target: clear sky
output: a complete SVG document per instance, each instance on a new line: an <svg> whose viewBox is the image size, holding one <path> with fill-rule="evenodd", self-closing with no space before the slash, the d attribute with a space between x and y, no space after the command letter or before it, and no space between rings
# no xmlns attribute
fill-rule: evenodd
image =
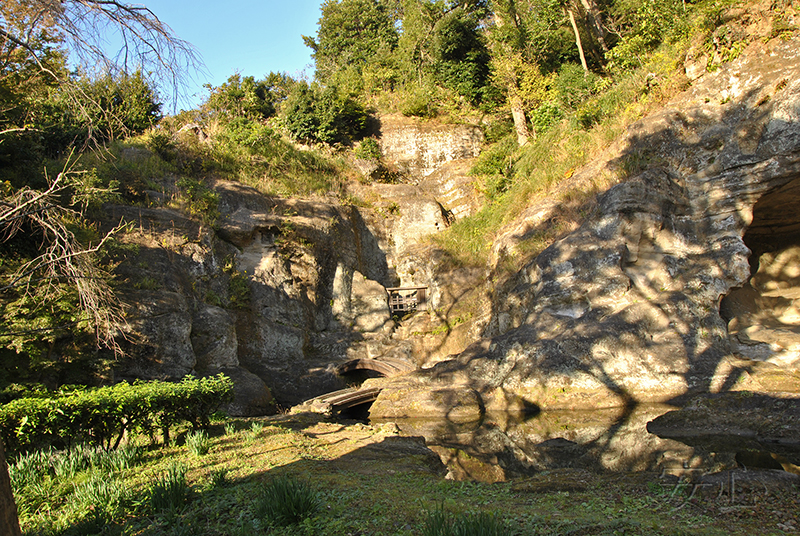
<svg viewBox="0 0 800 536"><path fill-rule="evenodd" d="M202 75L192 84L190 104L179 106L184 109L200 103L207 94L202 87L206 82L216 87L225 82L229 76L237 72L244 76L253 76L257 79L263 78L272 71L285 72L297 78L304 73L309 78L313 78L314 68L310 50L303 42L302 35L315 36L320 15L320 0L136 0L130 3L145 5L163 22L170 26L177 37L194 45L202 56L207 73Z"/></svg>

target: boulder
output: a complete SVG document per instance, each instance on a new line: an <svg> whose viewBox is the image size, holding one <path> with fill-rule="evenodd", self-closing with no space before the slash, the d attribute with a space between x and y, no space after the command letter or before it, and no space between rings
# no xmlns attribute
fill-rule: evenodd
<svg viewBox="0 0 800 536"><path fill-rule="evenodd" d="M226 411L230 416L249 417L272 414L277 410L274 398L264 382L256 375L241 367L228 367L219 369L222 373L231 378L234 384L234 400L227 406Z"/></svg>

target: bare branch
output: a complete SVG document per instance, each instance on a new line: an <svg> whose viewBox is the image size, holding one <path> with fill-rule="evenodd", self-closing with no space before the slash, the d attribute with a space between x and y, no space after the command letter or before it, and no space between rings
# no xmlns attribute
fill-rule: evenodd
<svg viewBox="0 0 800 536"><path fill-rule="evenodd" d="M201 56L191 44L176 37L173 31L146 7L113 0L27 0L26 5L29 12L25 30L4 26L0 18L0 52L7 56L16 48L21 49L45 72L60 83L70 85L69 77L57 75L44 64L34 44L39 26L51 21L53 27L68 48L72 58L83 72L109 74L130 73L138 69L147 74L149 81L157 86L166 85L174 107L186 91L191 77L203 71ZM115 38L121 41L120 49L115 53L108 53L109 45Z"/></svg>
<svg viewBox="0 0 800 536"><path fill-rule="evenodd" d="M30 293L34 287L38 292L62 281L69 281L77 290L81 309L87 314L94 329L98 344L111 348L118 354L122 351L114 337L119 327L125 325L121 304L114 294L108 282L111 277L98 265L96 255L123 226L119 226L107 233L96 243L84 247L66 223L80 216L80 212L60 205L55 198L72 186L69 181L74 174L66 167L51 183L45 191L37 191L24 188L0 202L0 229L7 239L13 236L25 225L39 230L43 236L43 250L41 254L18 269L4 286L3 291L14 288Z"/></svg>

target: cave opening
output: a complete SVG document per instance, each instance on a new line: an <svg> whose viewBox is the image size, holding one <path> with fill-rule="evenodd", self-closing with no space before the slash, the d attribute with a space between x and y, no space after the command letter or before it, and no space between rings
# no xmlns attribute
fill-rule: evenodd
<svg viewBox="0 0 800 536"><path fill-rule="evenodd" d="M753 219L743 238L745 245L751 250L750 261L750 279L740 288L734 289L722 300L720 313L728 323L728 332L735 352L746 358L761 361L767 361L780 365L800 365L800 176L781 187L763 195L754 206Z"/></svg>

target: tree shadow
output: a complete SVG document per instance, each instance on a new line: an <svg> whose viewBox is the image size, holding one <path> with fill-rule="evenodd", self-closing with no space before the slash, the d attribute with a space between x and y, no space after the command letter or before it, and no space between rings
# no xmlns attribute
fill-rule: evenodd
<svg viewBox="0 0 800 536"><path fill-rule="evenodd" d="M642 405L657 402L682 405L692 398L745 389L770 391L770 385L760 385L761 371L775 366L736 355L729 339L728 323L720 314L720 302L736 288L748 283L751 276L751 251L743 238L749 229L757 229L756 242L766 235L784 237L784 245L796 245L800 198L786 195L800 182L800 127L779 118L778 107L786 106L779 73L772 72L762 84L721 105L699 105L684 110L668 109L631 126L625 149L606 166L628 175L626 179L598 197L596 212L575 231L556 241L522 268L494 300L487 340L476 344L450 362L437 365L425 375L426 381L458 385L466 374L469 386L478 390L490 411L500 391L507 390L543 408L621 408L618 418L587 444L587 448L608 453ZM548 234L551 220L529 226L520 239ZM792 369L784 371L791 384Z"/></svg>

